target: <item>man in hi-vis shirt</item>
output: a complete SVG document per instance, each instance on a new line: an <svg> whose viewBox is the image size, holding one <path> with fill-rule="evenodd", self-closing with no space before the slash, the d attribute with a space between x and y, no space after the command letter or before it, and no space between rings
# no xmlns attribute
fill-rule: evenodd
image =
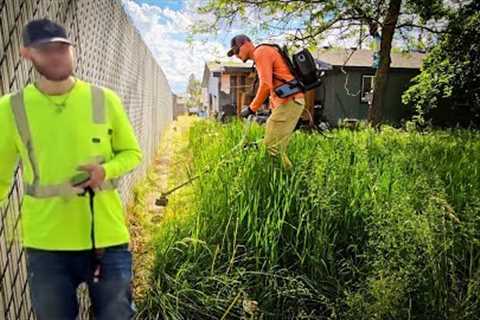
<svg viewBox="0 0 480 320"><path fill-rule="evenodd" d="M142 161L142 152L121 101L117 94L111 90L99 87L74 77L74 51L63 27L47 19L30 21L23 30L22 57L30 61L41 76L35 83L29 84L19 91L0 98L0 122L2 129L0 136L0 202L3 207L7 200L18 158L23 163L23 184L24 196L21 213L23 244L26 250L28 278L33 308L38 320L74 320L78 312L76 290L80 283L87 282L96 320L131 319L133 315L131 289L132 257L128 247L129 235L120 196L116 188L117 179L133 170Z"/></svg>

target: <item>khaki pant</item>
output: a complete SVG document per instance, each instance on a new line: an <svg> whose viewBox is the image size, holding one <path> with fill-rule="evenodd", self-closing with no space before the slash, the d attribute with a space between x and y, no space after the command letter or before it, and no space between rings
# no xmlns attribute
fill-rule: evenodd
<svg viewBox="0 0 480 320"><path fill-rule="evenodd" d="M286 154L286 152L289 140L304 109L304 100L296 99L298 100L291 100L285 104L273 109L271 114L266 123L266 133L263 142L271 155L276 156L280 154L285 167L290 168L292 165Z"/></svg>

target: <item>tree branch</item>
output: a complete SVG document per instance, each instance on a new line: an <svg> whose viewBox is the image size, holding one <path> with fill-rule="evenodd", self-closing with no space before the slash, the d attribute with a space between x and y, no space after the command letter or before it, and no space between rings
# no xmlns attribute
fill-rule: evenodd
<svg viewBox="0 0 480 320"><path fill-rule="evenodd" d="M419 25L412 23L404 23L397 26L397 29L407 28L411 28L420 29L428 31L432 33L439 34L443 34L447 32L443 30L438 30L430 28L430 27Z"/></svg>

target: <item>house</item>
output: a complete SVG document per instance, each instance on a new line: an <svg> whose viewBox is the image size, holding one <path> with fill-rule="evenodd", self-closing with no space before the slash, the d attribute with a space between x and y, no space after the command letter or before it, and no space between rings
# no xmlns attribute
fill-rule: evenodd
<svg viewBox="0 0 480 320"><path fill-rule="evenodd" d="M338 48L324 48L316 50L313 54L317 61L319 69L325 72L324 80L321 86L305 93L306 108L302 120L309 122L315 114L314 106L320 104L323 108L323 115L330 124L334 126L342 119L367 119L369 104L368 95L373 87L373 81L376 70L372 67L374 52L369 50ZM252 63L244 63L231 61L221 62L216 61L205 64L202 86L205 107L211 115L221 111L226 111L238 114L243 106L249 104L255 95L253 88L255 77L255 73L252 67ZM416 52L409 52L405 53L393 52L391 56L392 60L383 113L384 121L396 124L411 113L402 103L401 98L403 93L409 86L410 80L419 73L425 54Z"/></svg>
<svg viewBox="0 0 480 320"><path fill-rule="evenodd" d="M324 106L323 114L331 125L336 125L340 119L367 119L369 105L368 94L372 90L375 70L372 66L374 52L369 50L341 49L324 48L317 50L314 54L320 69L325 71L326 75L321 86L315 90L315 103ZM384 121L394 124L398 123L412 112L406 106L402 104L401 97L404 91L409 87L411 79L419 74L423 59L426 54L415 52L398 53L394 51L391 55L391 64L386 93L385 104L383 109Z"/></svg>
<svg viewBox="0 0 480 320"><path fill-rule="evenodd" d="M173 94L173 120L176 120L178 116L186 113L187 111L186 105L185 102L185 97L180 95Z"/></svg>
<svg viewBox="0 0 480 320"><path fill-rule="evenodd" d="M218 61L205 64L202 85L203 104L209 114L215 114L221 111L231 114L239 114L243 106L249 105L255 96L256 90L254 89L256 73L251 62L244 63L235 61L219 62ZM307 109L313 109L315 92L307 92L305 97ZM306 122L310 119L307 111L301 116Z"/></svg>
<svg viewBox="0 0 480 320"><path fill-rule="evenodd" d="M245 63L229 61L225 62L216 61L205 64L202 82L203 107L208 110L208 114L215 114L221 111L226 111L238 114L243 106L250 103L254 96L253 88L255 77L255 73L252 67L252 63Z"/></svg>

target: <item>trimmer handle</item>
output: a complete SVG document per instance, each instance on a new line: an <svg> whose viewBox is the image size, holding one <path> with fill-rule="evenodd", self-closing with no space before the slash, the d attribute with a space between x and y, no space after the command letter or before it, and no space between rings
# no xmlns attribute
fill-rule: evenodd
<svg viewBox="0 0 480 320"><path fill-rule="evenodd" d="M72 186L76 187L89 180L90 178L90 174L87 172L82 172L72 177L72 179L70 181Z"/></svg>

